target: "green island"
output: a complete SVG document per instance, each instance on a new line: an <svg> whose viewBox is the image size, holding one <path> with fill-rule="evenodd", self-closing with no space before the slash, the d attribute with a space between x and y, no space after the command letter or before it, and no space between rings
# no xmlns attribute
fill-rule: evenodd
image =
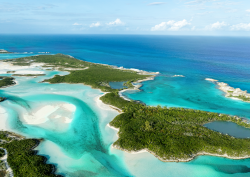
<svg viewBox="0 0 250 177"><path fill-rule="evenodd" d="M44 80L44 82L48 82L52 84L61 83L80 83L91 86L93 88L97 88L108 93L100 98L103 102L118 108L123 112L110 122L110 125L119 129L119 139L112 145L116 148L131 152L136 152L142 150L146 150L154 155L162 161L187 161L191 160L196 156L205 154L219 156L236 159L246 158L250 157L250 139L240 139L211 130L203 126L204 124L215 121L230 121L247 128L250 128L250 125L243 119L233 116L197 110L180 108L154 107L148 106L137 101L128 101L119 96L119 90L111 88L108 83L111 82L126 81L126 85L131 86L133 82L151 77L151 74L143 75L134 71L117 69L111 66L86 62L61 54L55 55L48 55L28 57L11 60L4 60L7 62L11 62L25 64L30 64L34 62L44 63L44 67L77 68L77 70L68 70L69 74L64 76L57 75L50 79Z"/></svg>
<svg viewBox="0 0 250 177"><path fill-rule="evenodd" d="M0 76L0 80L1 78L0 83L0 88L14 85L17 84L13 81L16 80L12 77L10 77Z"/></svg>
<svg viewBox="0 0 250 177"><path fill-rule="evenodd" d="M36 154L38 153L32 149L38 146L41 140L33 139L26 139L23 137L14 133L9 132L5 131L0 131L0 148L7 149L5 150L9 153L7 154L8 156L7 161L13 172L14 176L21 177L25 176L48 177L60 177L60 175L58 175L52 174L56 171L54 165L48 164L46 164L47 158ZM6 166L1 161L0 164L0 175L4 176L7 172L6 170ZM2 149L0 152L0 157L4 155L5 155L5 153Z"/></svg>

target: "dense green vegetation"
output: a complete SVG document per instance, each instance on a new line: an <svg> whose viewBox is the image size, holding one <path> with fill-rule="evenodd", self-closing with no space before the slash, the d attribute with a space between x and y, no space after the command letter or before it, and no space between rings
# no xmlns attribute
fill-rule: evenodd
<svg viewBox="0 0 250 177"><path fill-rule="evenodd" d="M112 105L122 110L126 109L124 108L126 107L135 105L134 104L134 102L124 100L124 99L119 96L118 92L119 91L115 92L108 93L101 97L100 100L106 104Z"/></svg>
<svg viewBox="0 0 250 177"><path fill-rule="evenodd" d="M0 76L0 80L1 78L0 83L0 88L2 87L11 86L9 85L14 85L15 84L14 79L15 78L10 77L6 77Z"/></svg>
<svg viewBox="0 0 250 177"><path fill-rule="evenodd" d="M9 133L5 131L0 131L0 140L10 141L13 139L9 137Z"/></svg>
<svg viewBox="0 0 250 177"><path fill-rule="evenodd" d="M48 67L58 67L75 68L79 69L74 71L69 71L70 73L69 75L63 76L56 75L55 77L51 79L45 80L45 82L49 82L54 84L57 83L81 83L92 86L94 88L98 88L104 91L108 91L110 92L115 90L109 87L108 83L112 81L116 82L121 81L133 81L141 79L144 79L148 77L147 75L140 75L133 71L127 70L123 70L115 69L110 66L92 63L84 61L78 60L66 55L59 54L55 55L44 55L22 58L11 60L6 60L11 62L18 63L29 64L33 62L39 62L46 63ZM84 70L79 70L81 68ZM87 68L89 69L84 69Z"/></svg>
<svg viewBox="0 0 250 177"><path fill-rule="evenodd" d="M225 154L236 157L250 155L250 139L239 139L210 130L202 125L209 122L216 121L231 121L250 129L250 125L246 123L241 119L220 114L188 109L179 108L153 107L148 106L136 101L127 101L120 97L117 90L110 88L108 83L113 81L126 81L125 85L131 87L133 81L145 78L149 76L140 75L135 72L118 70L106 65L95 64L78 60L68 56L59 54L57 55L46 55L23 58L8 61L27 64L34 62L42 62L47 64L47 67L56 67L77 68L78 70L70 71L70 75L62 76L57 75L53 78L44 81L54 83L81 83L90 85L94 88L100 88L101 90L110 92L100 98L105 103L112 105L121 109L124 112L118 116L109 124L120 129L119 134L119 139L113 144L118 148L125 149L131 151L137 151L143 149L147 149L163 160L168 160L177 161L180 159L188 159L193 157L198 153L203 152L222 155ZM81 67L84 70L79 70Z"/></svg>
<svg viewBox="0 0 250 177"><path fill-rule="evenodd" d="M7 140L0 144L0 148L1 147L7 150L8 154L8 158L7 159L8 163L13 171L15 177L33 176L36 177L59 177L59 175L57 175L53 174L55 169L54 165L46 164L46 158L42 156L36 155L36 151L32 150L38 145L40 141L35 139L18 139L18 137L15 137L7 138L7 134L14 135L8 132L0 132L0 139Z"/></svg>
<svg viewBox="0 0 250 177"><path fill-rule="evenodd" d="M2 149L0 149L0 158L4 156L5 155L5 151Z"/></svg>
<svg viewBox="0 0 250 177"><path fill-rule="evenodd" d="M231 93L229 97L237 98L243 101L247 101L245 102L250 101L250 98L248 98L242 95L240 96L232 96Z"/></svg>
<svg viewBox="0 0 250 177"><path fill-rule="evenodd" d="M128 81L123 84L123 85L129 88L133 88L134 87L132 83L133 82L135 81Z"/></svg>
<svg viewBox="0 0 250 177"><path fill-rule="evenodd" d="M146 148L164 160L172 160L174 161L182 158L186 159L194 156L200 152L204 152L216 154L226 154L237 157L238 156L250 155L250 139L237 139L228 135L224 135L206 128L203 125L209 122L221 120L222 121L231 121L244 126L250 128L250 125L237 118L219 114L196 110L179 108L153 107L145 106L137 104L132 106L126 107L123 114L118 115L110 124L110 125L120 129L119 133L119 139L113 144L117 147L131 151L138 151Z"/></svg>

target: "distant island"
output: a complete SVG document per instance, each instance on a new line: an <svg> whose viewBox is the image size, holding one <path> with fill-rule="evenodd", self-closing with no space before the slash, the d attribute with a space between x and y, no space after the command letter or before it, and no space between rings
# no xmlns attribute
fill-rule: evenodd
<svg viewBox="0 0 250 177"><path fill-rule="evenodd" d="M101 64L97 64L79 60L67 55L59 54L56 55L45 55L27 57L16 59L5 60L1 62L6 62L11 65L30 66L37 64L47 70L61 70L68 71L69 75L56 75L52 78L42 81L53 84L62 83L67 83L71 84L78 83L89 85L93 88L99 89L107 93L99 99L121 113L111 121L109 125L119 130L118 134L119 138L113 145L114 148L120 149L129 152L139 152L145 150L153 154L159 159L163 161L184 162L189 161L199 155L209 155L220 156L235 159L250 158L250 139L240 139L211 130L203 126L204 124L215 121L229 121L250 129L250 124L241 118L215 113L197 110L180 108L154 107L148 106L140 102L131 100L126 100L122 98L120 93L125 89L114 89L110 87L109 82L124 82L131 89L138 89L138 86L133 83L153 79L158 73L147 72L133 69L118 68L118 67Z"/></svg>
<svg viewBox="0 0 250 177"><path fill-rule="evenodd" d="M1 54L12 53L7 51L8 50L0 49L0 54Z"/></svg>
<svg viewBox="0 0 250 177"><path fill-rule="evenodd" d="M13 80L16 80L12 77L0 76L0 88L2 88L14 85L17 83Z"/></svg>

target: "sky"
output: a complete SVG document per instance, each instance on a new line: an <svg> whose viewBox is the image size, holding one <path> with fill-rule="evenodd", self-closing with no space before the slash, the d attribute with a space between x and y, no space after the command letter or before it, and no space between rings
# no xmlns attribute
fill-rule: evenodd
<svg viewBox="0 0 250 177"><path fill-rule="evenodd" d="M27 0L0 0L0 34L136 34L169 35L217 35L250 36L250 0L166 0L162 1L140 0L69 0L45 0L41 1Z"/></svg>

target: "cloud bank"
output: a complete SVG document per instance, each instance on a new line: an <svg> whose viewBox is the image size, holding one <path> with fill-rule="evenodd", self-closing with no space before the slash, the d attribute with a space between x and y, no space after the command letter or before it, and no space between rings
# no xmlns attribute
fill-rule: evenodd
<svg viewBox="0 0 250 177"><path fill-rule="evenodd" d="M224 27L228 26L228 24L223 21L221 22L218 21L218 22L211 24L205 27L205 29L210 30L219 30L223 28Z"/></svg>
<svg viewBox="0 0 250 177"><path fill-rule="evenodd" d="M250 31L250 22L249 24L245 23L239 23L241 24L232 25L231 28L232 31Z"/></svg>
<svg viewBox="0 0 250 177"><path fill-rule="evenodd" d="M111 22L107 23L107 25L112 26L124 25L126 23L122 22L118 17L116 20Z"/></svg>
<svg viewBox="0 0 250 177"><path fill-rule="evenodd" d="M97 23L93 23L89 26L92 28L93 27L97 27L101 26L101 23L99 22L95 22Z"/></svg>
<svg viewBox="0 0 250 177"><path fill-rule="evenodd" d="M151 31L163 31L167 30L172 31L177 31L186 26L192 24L190 23L186 20L185 19L181 21L177 21L171 20L167 22L163 22L151 28Z"/></svg>

